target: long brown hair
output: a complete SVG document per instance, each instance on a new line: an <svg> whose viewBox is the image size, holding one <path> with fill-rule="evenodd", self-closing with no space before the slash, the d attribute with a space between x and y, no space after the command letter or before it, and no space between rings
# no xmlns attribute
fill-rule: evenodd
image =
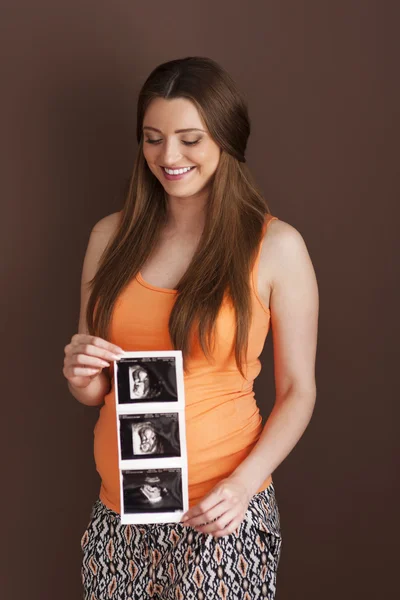
<svg viewBox="0 0 400 600"><path fill-rule="evenodd" d="M249 274L260 242L265 218L269 211L267 202L258 190L245 163L245 152L250 130L250 123L246 103L240 95L230 75L216 62L206 57L187 57L162 63L150 73L139 94L137 109L137 139L139 146L119 226L103 254L96 274L90 283L91 291L86 314L89 333L107 339L110 320L116 299L127 284L139 271L154 248L167 217L167 198L163 187L149 168L143 154L143 119L150 102L159 97L166 99L185 98L193 102L200 114L211 136L221 149L220 159L212 180L210 194L207 204L205 225L197 249L187 270L177 285L176 299L169 320L169 333L173 347L182 351L184 361L190 355L191 333L197 331L201 348L208 360L212 355L215 322L226 293L234 306L236 318L235 353L236 364L242 376L247 349L251 310Z"/></svg>

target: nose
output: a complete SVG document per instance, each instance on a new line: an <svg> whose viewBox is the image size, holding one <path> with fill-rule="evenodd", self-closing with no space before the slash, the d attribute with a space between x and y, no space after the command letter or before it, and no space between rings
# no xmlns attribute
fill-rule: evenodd
<svg viewBox="0 0 400 600"><path fill-rule="evenodd" d="M160 159L160 165L167 167L172 167L179 163L179 161L182 155L180 149L178 140L170 139L170 140L166 139L162 145Z"/></svg>

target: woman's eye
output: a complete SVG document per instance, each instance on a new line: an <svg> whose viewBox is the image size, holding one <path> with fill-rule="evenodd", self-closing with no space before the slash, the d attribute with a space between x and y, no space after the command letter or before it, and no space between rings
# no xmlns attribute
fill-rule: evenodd
<svg viewBox="0 0 400 600"><path fill-rule="evenodd" d="M200 138L199 140L193 141L181 141L186 145L194 145L200 142ZM151 144L157 144L161 142L163 140L152 140L148 139L144 142Z"/></svg>

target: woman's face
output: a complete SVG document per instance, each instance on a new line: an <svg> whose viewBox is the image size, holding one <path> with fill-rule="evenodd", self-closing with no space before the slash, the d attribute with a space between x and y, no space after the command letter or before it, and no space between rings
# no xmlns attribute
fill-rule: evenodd
<svg viewBox="0 0 400 600"><path fill-rule="evenodd" d="M189 100L182 98L169 99L156 98L150 104L145 114L143 125L143 150L145 159L150 169L160 182L169 196L184 198L189 197L198 193L208 186L217 167L220 157L220 148L211 137L206 128L195 105ZM165 168L175 170L190 167L190 171L181 174L173 175L166 174Z"/></svg>

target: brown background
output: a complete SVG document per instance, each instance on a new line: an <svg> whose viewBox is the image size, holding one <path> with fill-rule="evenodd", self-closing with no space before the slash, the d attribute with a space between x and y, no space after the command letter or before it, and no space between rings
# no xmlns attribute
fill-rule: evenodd
<svg viewBox="0 0 400 600"><path fill-rule="evenodd" d="M80 599L80 541L99 486L92 457L92 432L98 410L83 408L69 394L62 374L63 348L77 328L81 265L90 229L98 219L120 208L123 188L131 170L136 149L134 138L137 93L146 76L159 62L189 55L209 55L227 68L247 97L253 126L247 157L274 214L296 227L305 239L317 273L321 301L317 369L318 398L313 418L302 440L274 474L282 521L283 546L278 581L278 600L320 600L393 598L397 587L397 544L398 480L394 467L398 452L398 303L398 158L399 154L398 3L371 1L190 2L62 1L2 1L3 74L1 95L2 297L2 474L1 479L2 599ZM257 398L265 416L273 403L273 369L270 335L263 356L264 368L256 384Z"/></svg>

